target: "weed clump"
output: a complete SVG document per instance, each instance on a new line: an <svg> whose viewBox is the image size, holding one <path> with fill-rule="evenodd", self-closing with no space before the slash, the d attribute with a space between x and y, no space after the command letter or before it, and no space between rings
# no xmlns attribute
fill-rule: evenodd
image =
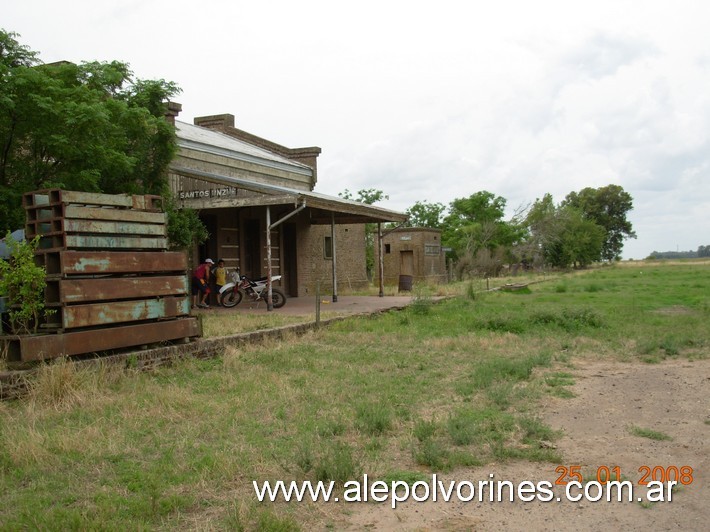
<svg viewBox="0 0 710 532"><path fill-rule="evenodd" d="M417 464L429 467L435 471L450 470L449 459L449 450L439 441L429 437L413 450L414 459Z"/></svg>
<svg viewBox="0 0 710 532"><path fill-rule="evenodd" d="M519 334L523 333L525 329L524 323L518 317L510 315L493 316L482 323L482 327L491 331L496 332Z"/></svg>
<svg viewBox="0 0 710 532"><path fill-rule="evenodd" d="M636 426L631 426L628 431L633 435L650 439L657 441L672 441L672 437L664 433L657 431Z"/></svg>
<svg viewBox="0 0 710 532"><path fill-rule="evenodd" d="M416 315L426 315L430 313L434 301L427 286L417 285L415 291L410 308L412 313Z"/></svg>
<svg viewBox="0 0 710 532"><path fill-rule="evenodd" d="M392 426L392 411L388 406L381 403L371 403L358 406L356 412L356 427L364 433L373 436L378 436L390 430Z"/></svg>
<svg viewBox="0 0 710 532"><path fill-rule="evenodd" d="M575 331L585 327L598 328L604 327L604 320L598 312L590 308L565 308L558 312L553 311L546 309L537 310L530 315L529 320L532 324L546 326L550 325L559 327L567 331Z"/></svg>
<svg viewBox="0 0 710 532"><path fill-rule="evenodd" d="M460 446L489 443L495 441L503 441L507 435L515 428L514 420L511 415L492 408L483 410L469 409L463 409L456 412L449 418L447 425L448 434L454 444Z"/></svg>
<svg viewBox="0 0 710 532"><path fill-rule="evenodd" d="M263 530L285 532L297 532L302 529L293 518L289 516L284 517L277 515L269 509L264 509L257 507L255 503L246 504L237 502L226 517L225 522L226 528L237 531L254 530Z"/></svg>
<svg viewBox="0 0 710 532"><path fill-rule="evenodd" d="M359 467L353 455L352 449L346 444L337 441L320 459L314 468L315 472L316 480L326 482L331 481L343 483L358 476L359 472Z"/></svg>
<svg viewBox="0 0 710 532"><path fill-rule="evenodd" d="M477 296L473 281L469 281L469 282L466 287L466 297L471 300L475 300Z"/></svg>
<svg viewBox="0 0 710 532"><path fill-rule="evenodd" d="M476 367L471 377L471 382L474 389L477 390L487 389L495 383L502 381L510 381L515 382L529 379L534 368L538 366L546 366L550 364L550 355L542 354L528 356L521 359L515 359L495 358L485 362Z"/></svg>
<svg viewBox="0 0 710 532"><path fill-rule="evenodd" d="M432 437L437 431L438 427L437 423L433 420L429 421L423 420L419 420L414 427L414 435L418 441L422 442Z"/></svg>

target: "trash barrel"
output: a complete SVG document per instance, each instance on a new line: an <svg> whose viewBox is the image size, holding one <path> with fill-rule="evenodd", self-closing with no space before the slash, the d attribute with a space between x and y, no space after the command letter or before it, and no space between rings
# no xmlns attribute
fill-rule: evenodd
<svg viewBox="0 0 710 532"><path fill-rule="evenodd" d="M399 275L399 291L411 291L413 284L413 275Z"/></svg>

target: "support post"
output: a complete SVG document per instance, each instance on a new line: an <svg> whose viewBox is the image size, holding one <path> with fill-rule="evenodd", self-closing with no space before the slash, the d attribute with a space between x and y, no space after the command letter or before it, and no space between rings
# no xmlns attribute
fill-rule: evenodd
<svg viewBox="0 0 710 532"><path fill-rule="evenodd" d="M384 297L384 268L383 245L382 225L379 221L377 225L378 237L378 262L379 284L379 297Z"/></svg>
<svg viewBox="0 0 710 532"><path fill-rule="evenodd" d="M266 205L266 237L267 259L267 311L273 311L272 292L272 260L271 237L271 225L270 206Z"/></svg>
<svg viewBox="0 0 710 532"><path fill-rule="evenodd" d="M335 219L335 213L334 210L331 214L331 233L332 255L332 274L333 282L332 295L332 302L338 302L337 287L337 256L336 252L337 246L336 242Z"/></svg>
<svg viewBox="0 0 710 532"><path fill-rule="evenodd" d="M320 296L320 280L317 280L316 283L316 328L320 328L320 303L321 305Z"/></svg>

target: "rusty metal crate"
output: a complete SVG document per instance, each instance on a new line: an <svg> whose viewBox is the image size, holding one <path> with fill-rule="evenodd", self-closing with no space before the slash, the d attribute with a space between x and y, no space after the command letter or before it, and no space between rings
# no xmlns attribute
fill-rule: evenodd
<svg viewBox="0 0 710 532"><path fill-rule="evenodd" d="M31 362L66 356L105 352L113 350L177 340L187 340L201 335L199 319L192 317L178 319L101 328L57 334L30 335L24 336L7 336L2 339L7 348L7 362L12 363Z"/></svg>
<svg viewBox="0 0 710 532"><path fill-rule="evenodd" d="M42 191L30 192L23 195L23 204L26 212L25 235L28 240L40 235L39 252L45 252L66 249L119 249L144 250L167 249L167 215L160 211L160 197L150 195L138 196L101 194L50 189Z"/></svg>
<svg viewBox="0 0 710 532"><path fill-rule="evenodd" d="M189 291L187 275L157 276L152 276L56 279L48 279L45 291L45 301L47 305L68 304L75 304L100 301L113 301L131 299L159 298L169 296L186 295Z"/></svg>
<svg viewBox="0 0 710 532"><path fill-rule="evenodd" d="M167 227L164 219L157 223L134 222L127 217L123 220L116 219L110 220L84 219L61 218L40 220L26 223L25 228L26 238L31 239L38 235L47 235L67 233L77 233L85 235L104 235L159 236L163 237L167 236ZM128 211L134 214L163 214L161 213L145 213Z"/></svg>
<svg viewBox="0 0 710 532"><path fill-rule="evenodd" d="M108 207L158 212L162 210L162 198L158 195L143 195L111 194L71 191L60 189L46 189L23 194L23 206L26 210L41 209L63 204L67 205L71 204L78 205Z"/></svg>
<svg viewBox="0 0 710 532"><path fill-rule="evenodd" d="M99 194L51 189L23 194L27 238L41 237L35 262L46 270L45 306L53 312L39 325L44 334L4 337L12 361L26 362L59 356L101 352L120 348L201 336L198 320L190 317L190 292L186 253L167 251L167 215L161 211L161 197L148 195L140 196Z"/></svg>
<svg viewBox="0 0 710 532"><path fill-rule="evenodd" d="M83 249L88 251L113 249L142 251L143 250L163 250L168 248L168 241L166 237L107 235L85 235L61 233L41 235L37 253L43 253L74 249L78 250Z"/></svg>
<svg viewBox="0 0 710 532"><path fill-rule="evenodd" d="M104 302L104 301L73 305L61 306L47 305L50 309L55 311L42 326L47 329L56 329L65 330L89 327L98 327L120 323L172 318L190 314L190 296L185 295L156 298L136 299Z"/></svg>
<svg viewBox="0 0 710 532"><path fill-rule="evenodd" d="M127 251L94 251L56 250L37 254L34 259L38 265L45 267L48 277L112 275L128 274L135 275L143 273L158 274L187 271L187 256L184 252L154 251L133 252Z"/></svg>
<svg viewBox="0 0 710 532"><path fill-rule="evenodd" d="M166 236L167 218L167 213L78 206L74 205L61 205L46 209L32 209L27 211L28 215L25 227L26 237L30 239L38 235L45 235L57 233L109 234L126 235L151 235Z"/></svg>

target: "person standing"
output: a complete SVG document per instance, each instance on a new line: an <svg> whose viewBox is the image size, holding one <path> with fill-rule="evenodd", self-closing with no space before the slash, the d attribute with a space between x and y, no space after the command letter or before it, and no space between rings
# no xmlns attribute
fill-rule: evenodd
<svg viewBox="0 0 710 532"><path fill-rule="evenodd" d="M214 263L209 257L193 271L192 286L193 304L198 307L203 308L209 308L209 305L205 302L210 292L209 284L210 278L210 268Z"/></svg>
<svg viewBox="0 0 710 532"><path fill-rule="evenodd" d="M226 284L226 270L224 260L218 259L216 268L213 271L215 281L215 294L216 300L218 305L221 305L221 296L220 291L222 287Z"/></svg>

